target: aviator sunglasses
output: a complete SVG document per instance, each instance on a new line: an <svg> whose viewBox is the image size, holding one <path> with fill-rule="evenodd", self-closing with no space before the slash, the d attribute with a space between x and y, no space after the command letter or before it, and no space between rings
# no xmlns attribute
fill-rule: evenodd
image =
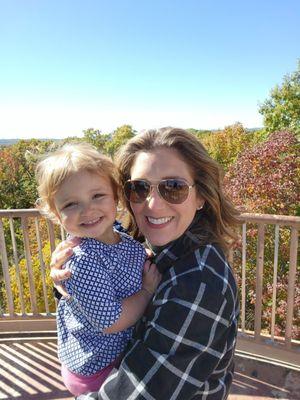
<svg viewBox="0 0 300 400"><path fill-rule="evenodd" d="M145 180L129 180L125 182L124 187L124 192L127 200L133 203L142 203L147 199L151 192L152 188L156 188L160 197L169 203L174 204L180 204L184 202L187 198L189 194L190 189L195 186L195 182L193 185L189 185L184 179L170 178L172 179L164 179L156 184L152 184Z"/></svg>

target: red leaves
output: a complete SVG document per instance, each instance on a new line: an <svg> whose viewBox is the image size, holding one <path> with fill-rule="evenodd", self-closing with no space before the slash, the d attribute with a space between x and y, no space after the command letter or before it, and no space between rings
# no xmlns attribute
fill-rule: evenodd
<svg viewBox="0 0 300 400"><path fill-rule="evenodd" d="M267 141L260 144L240 155L235 163L230 166L225 178L225 190L228 195L236 205L242 207L250 212L254 212L295 215L300 198L299 197L300 189L299 185L300 169L300 158L299 147L295 135L287 131L280 131L271 135Z"/></svg>

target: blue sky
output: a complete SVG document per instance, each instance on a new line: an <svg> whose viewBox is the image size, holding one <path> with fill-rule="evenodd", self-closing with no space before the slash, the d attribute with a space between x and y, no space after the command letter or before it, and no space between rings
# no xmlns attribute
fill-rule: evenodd
<svg viewBox="0 0 300 400"><path fill-rule="evenodd" d="M199 129L218 129L240 120L246 128L262 126L262 118L258 112L258 104L266 99L273 85L280 84L284 75L295 71L300 54L300 0L209 1L195 0L126 0L0 0L0 138L55 137L80 136L83 130L92 127L106 133L124 124L130 124L137 130L168 125Z"/></svg>

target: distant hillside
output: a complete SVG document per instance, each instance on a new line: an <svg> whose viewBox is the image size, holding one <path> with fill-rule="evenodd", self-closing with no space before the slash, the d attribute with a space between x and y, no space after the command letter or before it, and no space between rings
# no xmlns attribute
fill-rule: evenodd
<svg viewBox="0 0 300 400"><path fill-rule="evenodd" d="M0 139L0 146L8 146L13 144L19 141L19 139Z"/></svg>
<svg viewBox="0 0 300 400"><path fill-rule="evenodd" d="M0 139L0 146L8 146L12 145L16 143L20 140L31 140L29 139ZM44 141L49 140L56 141L61 139L49 138L39 138L38 140Z"/></svg>

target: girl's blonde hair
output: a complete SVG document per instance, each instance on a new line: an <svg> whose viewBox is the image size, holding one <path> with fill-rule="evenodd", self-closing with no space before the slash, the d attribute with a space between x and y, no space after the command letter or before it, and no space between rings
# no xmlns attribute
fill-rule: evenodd
<svg viewBox="0 0 300 400"><path fill-rule="evenodd" d="M67 144L53 152L45 154L40 160L36 167L36 177L38 185L38 189L39 197L36 204L41 213L45 214L47 217L55 222L58 222L58 215L54 201L54 197L64 180L75 173L83 170L105 176L109 178L112 186L115 198L118 199L119 193L116 168L110 158L98 152L96 148L87 143L83 143Z"/></svg>
<svg viewBox="0 0 300 400"><path fill-rule="evenodd" d="M138 154L141 152L152 152L159 148L174 149L178 152L180 158L187 164L191 171L195 180L197 193L205 200L203 208L196 213L201 213L201 225L199 225L199 233L202 238L203 244L213 243L217 243L226 251L230 245L238 239L234 227L239 224L238 217L238 212L234 207L228 198L224 195L222 188L223 172L219 164L210 157L204 147L196 137L186 130L174 128L164 128L157 130L148 130L132 138L121 148L116 157L116 163L118 168L120 183L123 187L124 183L131 178L131 170ZM130 213L128 226L130 231L136 238L140 236L130 205L121 190L122 202Z"/></svg>

